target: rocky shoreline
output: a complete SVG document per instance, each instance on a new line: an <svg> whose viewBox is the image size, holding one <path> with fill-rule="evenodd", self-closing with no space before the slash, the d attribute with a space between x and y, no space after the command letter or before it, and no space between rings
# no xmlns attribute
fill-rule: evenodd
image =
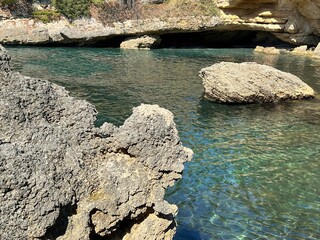
<svg viewBox="0 0 320 240"><path fill-rule="evenodd" d="M10 56L2 46L0 52L0 97L0 202L0 234L2 240L17 239L99 239L103 237L114 239L172 239L176 226L174 219L178 208L164 200L165 189L182 176L184 162L191 160L192 151L182 146L173 119L172 113L156 105L142 105L134 109L132 114L120 128L106 122L99 128L94 126L95 117L97 113L94 106L85 101L72 98L64 88L43 80L31 78L11 71L9 66Z"/></svg>
<svg viewBox="0 0 320 240"><path fill-rule="evenodd" d="M93 18L76 20L71 23L65 20L56 21L47 24L31 19L4 19L0 21L0 43L7 44L47 45L52 44L63 45L67 44L82 45L90 45L101 44L104 46L110 46L112 41L120 37L120 42L116 44L119 47L122 40L128 37L135 37L145 35L156 35L161 37L166 34L181 33L208 33L208 37L213 34L218 34L222 32L228 33L236 31L234 34L224 36L225 39L239 37L239 32L244 32L255 33L256 40L261 37L261 33L268 33L280 41L294 45L300 45L304 44L312 46L316 46L320 40L320 25L312 12L320 10L320 1L312 1L272 0L259 0L254 3L242 0L236 1L223 0L217 2L217 8L220 10L216 16L193 16L139 19L134 19L105 25Z"/></svg>

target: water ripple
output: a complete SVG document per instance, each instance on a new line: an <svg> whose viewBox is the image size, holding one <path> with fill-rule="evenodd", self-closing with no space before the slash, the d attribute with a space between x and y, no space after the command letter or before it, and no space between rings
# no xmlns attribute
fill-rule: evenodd
<svg viewBox="0 0 320 240"><path fill-rule="evenodd" d="M242 239L320 239L320 185L318 181L320 177L320 137L320 100L283 102L278 104L227 105L211 103L203 99L201 81L198 75L199 69L220 61L251 61L271 65L299 76L320 93L320 79L319 62L308 58L283 55L277 56L252 54L252 49L169 49L150 51L124 51L116 49L64 48L10 48L14 61L14 68L25 74L45 78L65 86L73 95L92 102L99 111L97 126L106 121L119 125L131 114L131 109L141 103L156 103L173 111L183 144L192 148L195 153L193 161L186 164L184 176L175 186L167 191L167 200L175 203L179 206L177 240Z"/></svg>

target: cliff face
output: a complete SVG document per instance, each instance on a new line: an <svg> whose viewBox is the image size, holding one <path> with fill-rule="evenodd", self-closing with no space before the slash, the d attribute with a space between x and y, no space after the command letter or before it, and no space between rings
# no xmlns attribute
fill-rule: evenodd
<svg viewBox="0 0 320 240"><path fill-rule="evenodd" d="M143 19L128 20L123 22L115 22L108 25L104 25L94 19L86 20L84 19L75 21L71 24L63 20L56 22L46 24L30 19L5 19L0 22L0 43L15 44L88 44L93 45L97 43L104 43L111 39L118 37L124 39L129 36L137 36L149 34L156 35L163 35L173 33L179 33L208 32L207 38L210 38L210 33L237 31L264 32L271 33L279 39L285 42L296 45L304 44L313 45L317 45L320 40L320 19L319 15L320 7L320 0L310 0L306 1L300 0L217 0L217 16L192 16L172 17L169 15L165 17L158 17ZM220 34L211 36L214 39ZM231 39L235 35L229 35ZM224 38L228 38L227 34Z"/></svg>
<svg viewBox="0 0 320 240"><path fill-rule="evenodd" d="M320 8L320 1L316 0L259 0L255 1L249 0L218 0L217 6L221 9L221 17L225 23L230 28L237 29L258 30L271 32L283 41L295 44L310 44L315 45L319 42L320 30L320 18L319 14Z"/></svg>
<svg viewBox="0 0 320 240"><path fill-rule="evenodd" d="M184 162L191 159L192 152L181 145L171 112L154 105L142 105L134 109L132 114L120 128L106 122L101 128L94 127L96 109L87 102L72 98L64 88L48 82L23 76L9 69L9 55L1 46L0 53L0 201L0 239L97 239L102 236L111 239L172 239L175 229L174 217L177 211L177 207L168 203L164 200L165 189L181 177Z"/></svg>

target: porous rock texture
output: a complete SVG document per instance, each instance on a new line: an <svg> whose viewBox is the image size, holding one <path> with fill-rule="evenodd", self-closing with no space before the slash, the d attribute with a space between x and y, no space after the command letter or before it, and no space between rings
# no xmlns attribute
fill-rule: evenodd
<svg viewBox="0 0 320 240"><path fill-rule="evenodd" d="M312 45L317 45L320 39L320 0L254 0L218 0L217 5L221 10L221 19L223 23L224 29L245 30L257 30L271 32L280 39L286 42L297 45L305 44Z"/></svg>
<svg viewBox="0 0 320 240"><path fill-rule="evenodd" d="M77 44L81 45L85 44L92 45L105 42L115 37L121 37L150 35L160 35L169 33L184 32L196 32L200 29L209 29L216 26L219 22L219 17L199 16L193 16L189 17L175 17L163 19L159 18L147 19L129 20L122 22L115 22L110 25L104 25L100 22L94 19L78 19L71 23L65 20L61 20L56 22L52 22L47 24L30 19L7 19L0 22L0 44L26 44L30 45L59 44Z"/></svg>
<svg viewBox="0 0 320 240"><path fill-rule="evenodd" d="M274 47L267 47L257 46L254 50L254 52L259 53L270 54L277 55L281 53L281 50Z"/></svg>
<svg viewBox="0 0 320 240"><path fill-rule="evenodd" d="M135 37L129 38L124 41L120 44L120 48L125 49L144 49L148 50L152 48L156 48L160 43L161 42L161 38L158 36L151 36L146 35L139 37Z"/></svg>
<svg viewBox="0 0 320 240"><path fill-rule="evenodd" d="M227 62L220 62L222 63L215 64L200 71L200 77L202 78L205 91L205 97L209 100L224 103L255 103L274 102L289 99L300 99L313 98L315 94L314 90L297 77L292 74L281 71L269 66L259 64L252 62L237 63Z"/></svg>
<svg viewBox="0 0 320 240"><path fill-rule="evenodd" d="M120 128L106 122L99 129L94 126L96 111L92 105L83 100L78 100L70 96L64 88L46 81L23 76L8 69L9 54L1 47L0 56L0 187L0 232L1 240L18 239L70 239L74 240L87 239L172 239L175 231L174 217L178 209L164 200L165 189L181 177L184 162L191 159L192 151L183 147L179 139L172 113L156 105L142 105L134 109L132 114Z"/></svg>
<svg viewBox="0 0 320 240"><path fill-rule="evenodd" d="M88 44L92 45L98 42L103 43L110 39L117 37L139 36L147 34L162 35L172 33L199 32L219 32L242 31L257 32L256 39L262 38L261 32L266 32L270 33L282 41L295 45L300 45L304 44L316 46L320 40L320 0L216 0L217 7L214 16L202 16L198 15L194 16L190 13L190 16L163 17L144 19L133 19L122 22L116 22L112 23L107 26L95 19L79 19L71 23L65 20L45 24L31 19L11 19L14 17L2 9L0 9L0 43L15 44L50 44L54 43L59 44ZM163 0L143 0L144 3L157 3L161 4Z"/></svg>

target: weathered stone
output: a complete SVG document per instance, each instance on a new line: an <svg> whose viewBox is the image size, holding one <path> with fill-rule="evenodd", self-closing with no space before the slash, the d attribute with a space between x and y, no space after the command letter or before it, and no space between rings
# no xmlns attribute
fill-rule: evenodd
<svg viewBox="0 0 320 240"><path fill-rule="evenodd" d="M29 19L23 19L5 20L0 23L0 43L11 44L43 44L54 43L67 44L71 43L88 44L94 44L98 41L102 41L117 36L142 36L151 32L161 34L183 32L196 32L200 29L205 29L209 30L216 27L220 22L219 17L213 17L203 16L195 17L175 17L163 19L158 18L141 20L130 20L123 22L116 22L109 26L103 24L93 19L80 19L73 22L72 24L67 21L63 20L46 24Z"/></svg>
<svg viewBox="0 0 320 240"><path fill-rule="evenodd" d="M217 0L217 5L221 10L221 16L224 22L231 24L234 28L249 29L265 28L265 31L272 32L281 40L295 45L299 45L304 44L313 45L319 42L320 31L319 14L317 14L320 10L320 1L318 0L307 1L303 0L259 0L255 1L243 0ZM277 32L273 31L278 28Z"/></svg>
<svg viewBox="0 0 320 240"><path fill-rule="evenodd" d="M142 105L134 109L133 114L120 128L106 123L100 129L94 126L96 111L92 105L85 101L72 98L64 88L46 81L23 76L15 72L0 74L0 235L2 240L17 239L63 239L74 240L106 238L111 239L121 238L130 239L136 236L146 239L171 239L175 231L174 217L177 211L177 207L168 203L164 200L165 189L181 177L184 162L191 159L192 152L181 145L171 112L156 105ZM2 47L0 53L2 71L7 69L7 56Z"/></svg>
<svg viewBox="0 0 320 240"><path fill-rule="evenodd" d="M316 45L320 39L320 17L316 13L320 12L320 4L319 0L306 1L302 0L260 0L256 1L248 0L217 0L218 12L216 17L204 16L173 17L131 20L123 22L118 22L110 23L108 27L93 19L84 19L78 20L71 24L63 20L57 22L45 24L28 19L18 19L1 21L0 28L0 43L25 44L70 43L90 44L116 36L139 36L147 34L154 34L159 35L171 33L185 32L214 31L258 31L269 32L281 40L294 45L308 44L306 45ZM162 2L162 0L143 0L144 3L157 3ZM3 19L7 19L6 14L0 14L4 15Z"/></svg>
<svg viewBox="0 0 320 240"><path fill-rule="evenodd" d="M298 55L307 56L313 57L314 55L314 51L310 50L309 50L307 45L303 45L295 48L291 51L289 52L292 54Z"/></svg>
<svg viewBox="0 0 320 240"><path fill-rule="evenodd" d="M280 49L278 49L274 47L267 47L257 46L254 50L254 52L256 52L268 54L272 54L277 55L281 53Z"/></svg>
<svg viewBox="0 0 320 240"><path fill-rule="evenodd" d="M6 50L1 44L0 47L0 74L4 72L9 72L10 70L10 63L11 57Z"/></svg>
<svg viewBox="0 0 320 240"><path fill-rule="evenodd" d="M320 43L318 43L318 44L314 51L314 55L317 57L320 57Z"/></svg>
<svg viewBox="0 0 320 240"><path fill-rule="evenodd" d="M307 45L303 45L298 47L297 47L293 49L293 52L298 52L296 53L300 52L304 52L307 51L308 47Z"/></svg>
<svg viewBox="0 0 320 240"><path fill-rule="evenodd" d="M272 67L251 62L247 63L240 63L222 62L203 69L200 72L200 77L202 78L205 92L205 97L210 100L223 103L255 103L272 102L289 99L300 99L311 98L315 96L315 92L299 78L289 73L283 72Z"/></svg>
<svg viewBox="0 0 320 240"><path fill-rule="evenodd" d="M159 45L161 41L160 37L156 36L149 36L145 35L141 37L128 38L120 44L120 48L127 49L148 49L155 48Z"/></svg>

